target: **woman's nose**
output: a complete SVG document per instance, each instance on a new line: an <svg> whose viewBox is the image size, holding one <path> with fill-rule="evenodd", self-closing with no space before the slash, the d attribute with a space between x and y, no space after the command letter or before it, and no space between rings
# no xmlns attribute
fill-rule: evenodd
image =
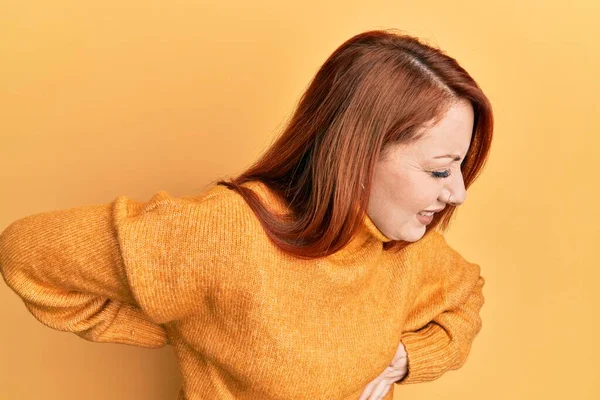
<svg viewBox="0 0 600 400"><path fill-rule="evenodd" d="M442 195L440 200L451 205L458 206L464 203L466 199L466 190L463 179L462 174L458 174L458 178L450 181L445 191Z"/></svg>

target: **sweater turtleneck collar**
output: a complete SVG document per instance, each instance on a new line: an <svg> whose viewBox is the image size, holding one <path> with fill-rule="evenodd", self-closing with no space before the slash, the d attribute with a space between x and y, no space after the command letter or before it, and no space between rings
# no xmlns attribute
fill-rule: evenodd
<svg viewBox="0 0 600 400"><path fill-rule="evenodd" d="M383 234L376 226L367 213L365 213L362 222L348 243L343 248L327 257L336 263L341 262L345 262L361 264L374 256L377 257L383 250L383 243L393 240Z"/></svg>
<svg viewBox="0 0 600 400"><path fill-rule="evenodd" d="M393 240L389 238L382 233L376 226L369 216L365 213L362 226L365 229L374 237L382 242L389 242Z"/></svg>

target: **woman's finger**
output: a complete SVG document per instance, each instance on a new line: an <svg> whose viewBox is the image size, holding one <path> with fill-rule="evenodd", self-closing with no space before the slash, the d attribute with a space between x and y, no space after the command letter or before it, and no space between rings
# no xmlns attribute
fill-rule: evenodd
<svg viewBox="0 0 600 400"><path fill-rule="evenodd" d="M382 379L377 385L369 398L369 400L378 400L384 397L387 392L387 390L386 390L389 385L389 383L386 379Z"/></svg>
<svg viewBox="0 0 600 400"><path fill-rule="evenodd" d="M392 382L395 382L406 376L406 372L400 371L393 371L395 372L390 372L390 373L386 375L386 379L387 379Z"/></svg>
<svg viewBox="0 0 600 400"><path fill-rule="evenodd" d="M360 400L368 400L375 386L378 382L379 381L379 377L369 383L364 390L359 399Z"/></svg>
<svg viewBox="0 0 600 400"><path fill-rule="evenodd" d="M383 393L382 394L381 398L385 397L389 391L392 385L390 384L388 385L387 385Z"/></svg>

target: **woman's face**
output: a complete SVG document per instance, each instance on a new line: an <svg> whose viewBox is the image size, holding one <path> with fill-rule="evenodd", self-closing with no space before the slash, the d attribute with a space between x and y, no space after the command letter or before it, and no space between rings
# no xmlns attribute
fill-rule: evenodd
<svg viewBox="0 0 600 400"><path fill-rule="evenodd" d="M390 239L414 242L421 238L425 232L426 225L419 220L417 213L427 210L439 210L444 208L451 194L450 202L459 205L466 200L466 192L460 166L469 149L474 121L473 109L469 102L463 100L450 108L437 125L424 128L424 136L416 142L409 145L395 145L389 148L387 157L376 164L373 179L368 208L369 217L381 232ZM460 160L455 160L451 157L441 157L450 154L458 156Z"/></svg>

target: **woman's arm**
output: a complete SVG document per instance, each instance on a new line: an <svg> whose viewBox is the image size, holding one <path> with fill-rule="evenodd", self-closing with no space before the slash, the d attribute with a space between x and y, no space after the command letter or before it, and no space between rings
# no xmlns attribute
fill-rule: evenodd
<svg viewBox="0 0 600 400"><path fill-rule="evenodd" d="M0 234L0 272L9 287L22 298L26 307L34 317L47 326L57 330L72 332L89 341L118 343L153 348L159 348L169 343L164 327L154 321L141 309L130 288L128 275L123 261L118 228L146 208L149 210L158 204L138 203L123 196L110 203L99 205L91 205L30 215L13 222Z"/></svg>
<svg viewBox="0 0 600 400"><path fill-rule="evenodd" d="M397 384L407 384L433 381L449 370L456 370L465 363L470 352L474 339L482 327L480 311L484 303L482 289L486 281L480 274L480 266L467 261L456 251L448 245L443 235L433 231L430 244L423 250L428 253L421 257L427 265L423 265L425 276L414 307L405 324L406 332L402 333L401 341L405 346L408 364L408 374Z"/></svg>

